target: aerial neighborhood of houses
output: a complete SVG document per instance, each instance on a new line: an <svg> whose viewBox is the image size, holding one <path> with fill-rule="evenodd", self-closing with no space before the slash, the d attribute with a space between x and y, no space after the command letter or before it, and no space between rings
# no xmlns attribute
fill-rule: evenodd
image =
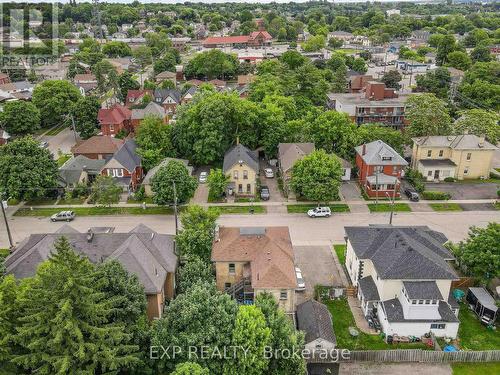
<svg viewBox="0 0 500 375"><path fill-rule="evenodd" d="M498 4L460 1L441 3L335 3L331 2L249 3L76 3L2 4L0 87L0 328L0 374L102 374L319 374L400 373L415 365L415 373L459 374L500 374L500 113L500 22Z"/></svg>

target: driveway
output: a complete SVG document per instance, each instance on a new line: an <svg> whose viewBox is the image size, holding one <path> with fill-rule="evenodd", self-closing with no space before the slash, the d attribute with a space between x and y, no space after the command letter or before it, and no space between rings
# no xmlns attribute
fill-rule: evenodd
<svg viewBox="0 0 500 375"><path fill-rule="evenodd" d="M360 189L355 181L347 181L342 183L340 188L340 192L344 199L344 200L348 201L359 200L363 200L363 199L361 195Z"/></svg>
<svg viewBox="0 0 500 375"><path fill-rule="evenodd" d="M39 141L47 141L49 145L48 149L57 159L59 151L66 154L71 153L71 149L75 144L75 137L73 131L69 129L71 128L67 128L62 131L56 135L52 136L42 136ZM77 137L78 141L79 139L78 135Z"/></svg>
<svg viewBox="0 0 500 375"><path fill-rule="evenodd" d="M338 272L331 252L332 248L329 246L294 246L295 263L301 270L306 286L306 291L300 293L296 293L298 304L314 296L314 285L320 285L330 286L335 285L341 285L340 276L338 276Z"/></svg>
<svg viewBox="0 0 500 375"><path fill-rule="evenodd" d="M500 189L500 184L494 183L462 183L458 182L456 183L425 183L426 190L431 191L441 191L450 193L452 197L451 199L461 200L468 199L493 199L497 198L497 190Z"/></svg>
<svg viewBox="0 0 500 375"><path fill-rule="evenodd" d="M269 188L270 196L269 202L284 202L285 198L282 196L278 186L278 181L276 177L276 167L270 166L264 159L260 159L259 163L260 173L259 179L260 179L261 186L266 186ZM264 168L271 168L274 173L274 178L265 178Z"/></svg>
<svg viewBox="0 0 500 375"><path fill-rule="evenodd" d="M395 375L408 374L425 375L429 374L436 375L451 375L452 371L449 364L413 363L388 364L384 363L362 362L355 362L351 363L340 363L340 375L348 374L351 375L378 375L382 374L387 375Z"/></svg>
<svg viewBox="0 0 500 375"><path fill-rule="evenodd" d="M208 183L199 183L194 195L190 202L192 204L198 204L207 203L208 199L208 191L209 193ZM194 169L193 174L194 178L195 176L198 182L199 181L199 177L201 172L204 171L209 173L210 171L210 167L208 166L202 166L204 167L199 167Z"/></svg>

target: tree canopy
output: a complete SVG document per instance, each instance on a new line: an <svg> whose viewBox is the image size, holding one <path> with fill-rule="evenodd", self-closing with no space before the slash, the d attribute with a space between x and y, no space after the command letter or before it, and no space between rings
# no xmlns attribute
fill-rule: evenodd
<svg viewBox="0 0 500 375"><path fill-rule="evenodd" d="M159 164L164 159L167 157L175 157L175 151L172 144L172 127L164 123L162 119L156 116L146 116L141 122L136 132L136 141L138 145L137 153L141 156L143 165L146 170L149 170Z"/></svg>
<svg viewBox="0 0 500 375"><path fill-rule="evenodd" d="M0 126L10 134L13 135L24 135L33 133L40 128L41 118L39 109L32 103L27 101L20 100L16 101L11 101L4 103L3 110L0 114Z"/></svg>
<svg viewBox="0 0 500 375"><path fill-rule="evenodd" d="M408 133L414 137L436 135L449 135L451 131L451 118L444 102L438 98L433 94L421 94L412 96L407 101L407 106L406 117L409 123L408 129Z"/></svg>
<svg viewBox="0 0 500 375"><path fill-rule="evenodd" d="M472 109L459 112L459 118L454 122L453 127L456 134L464 134L467 132L470 134L474 134L478 136L485 135L489 142L495 145L500 141L500 126L499 124L500 118L497 113L480 109Z"/></svg>
<svg viewBox="0 0 500 375"><path fill-rule="evenodd" d="M212 79L216 78L223 79L227 79L234 78L238 69L239 63L235 55L227 54L217 49L211 49L213 50L203 52L198 54L187 63L185 70L186 77Z"/></svg>
<svg viewBox="0 0 500 375"><path fill-rule="evenodd" d="M176 197L178 203L188 202L193 195L198 185L196 179L189 174L188 170L184 164L176 160L171 160L165 165L160 166L151 181L151 188L154 194L153 196L153 200L156 204L163 205L173 204Z"/></svg>

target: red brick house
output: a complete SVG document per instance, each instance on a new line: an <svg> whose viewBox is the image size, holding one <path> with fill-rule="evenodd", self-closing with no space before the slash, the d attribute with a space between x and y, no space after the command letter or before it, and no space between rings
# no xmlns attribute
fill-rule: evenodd
<svg viewBox="0 0 500 375"><path fill-rule="evenodd" d="M128 90L126 99L125 104L128 108L130 108L141 104L143 100L145 95L149 95L153 100L153 91L151 90Z"/></svg>
<svg viewBox="0 0 500 375"><path fill-rule="evenodd" d="M356 165L358 169L359 183L362 188L370 198L387 198L387 193L391 197L399 197L400 193L401 177L403 173L403 168L409 164L391 147L380 140L356 147Z"/></svg>
<svg viewBox="0 0 500 375"><path fill-rule="evenodd" d="M131 127L130 123L131 117L131 110L124 106L118 104L110 108L103 108L99 110L98 116L98 120L101 126L101 131L102 135L115 135L122 130L131 131Z"/></svg>
<svg viewBox="0 0 500 375"><path fill-rule="evenodd" d="M271 45L272 37L267 31L262 30L260 31L255 31L248 35L232 36L214 37L210 37L206 39L202 42L203 47L207 48L228 47L260 47L265 45L270 46Z"/></svg>
<svg viewBox="0 0 500 375"><path fill-rule="evenodd" d="M136 153L137 145L135 141L131 139L127 139L117 152L113 155L103 167L101 171L101 175L105 175L113 177L118 184L123 187L123 190L134 191L143 179L144 175L140 156Z"/></svg>
<svg viewBox="0 0 500 375"><path fill-rule="evenodd" d="M86 140L80 142L73 146L71 150L74 156L82 155L90 159L108 159L112 157L121 147L124 143L124 140L119 139L109 136L94 136Z"/></svg>

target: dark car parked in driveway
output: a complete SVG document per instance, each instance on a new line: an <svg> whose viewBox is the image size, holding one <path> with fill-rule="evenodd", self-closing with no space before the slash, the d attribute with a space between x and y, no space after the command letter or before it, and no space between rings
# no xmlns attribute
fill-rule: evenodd
<svg viewBox="0 0 500 375"><path fill-rule="evenodd" d="M418 202L419 200L419 195L416 191L409 188L406 188L404 191L406 195L409 199L411 201Z"/></svg>
<svg viewBox="0 0 500 375"><path fill-rule="evenodd" d="M269 188L266 186L262 186L260 192L260 196L262 200L268 200L270 199L270 195Z"/></svg>

